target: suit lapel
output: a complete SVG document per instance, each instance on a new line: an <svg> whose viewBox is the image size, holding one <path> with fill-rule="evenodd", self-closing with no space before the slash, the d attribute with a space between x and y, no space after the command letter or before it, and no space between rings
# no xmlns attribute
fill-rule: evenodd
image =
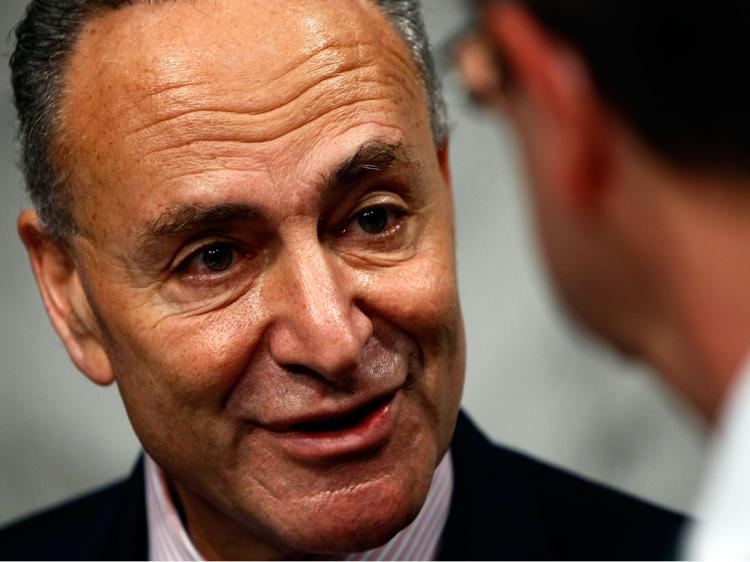
<svg viewBox="0 0 750 562"><path fill-rule="evenodd" d="M501 453L477 429L465 414L460 412L451 449L455 473L455 484L449 517L444 533L439 556L441 560L533 559L537 560L551 558L542 517L531 483L526 475L513 470L512 463L503 463Z"/></svg>
<svg viewBox="0 0 750 562"><path fill-rule="evenodd" d="M122 496L119 505L118 522L114 546L113 544L115 560L148 560L148 540L143 460L141 456L130 476L122 488Z"/></svg>

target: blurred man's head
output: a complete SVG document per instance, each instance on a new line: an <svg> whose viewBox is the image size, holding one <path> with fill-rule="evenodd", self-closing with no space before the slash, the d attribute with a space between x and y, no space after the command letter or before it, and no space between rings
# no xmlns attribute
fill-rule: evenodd
<svg viewBox="0 0 750 562"><path fill-rule="evenodd" d="M707 414L713 414L747 348L750 322L738 302L749 269L734 253L745 240L750 208L750 113L746 110L750 91L741 54L747 51L750 8L740 2L605 2L594 0L478 0L482 31L463 49L464 76L478 98L501 107L511 116L519 131L532 187L534 209L550 271L568 306L591 328L627 352L648 357ZM714 380L696 374L711 372Z"/></svg>
<svg viewBox="0 0 750 562"><path fill-rule="evenodd" d="M97 384L117 383L140 442L167 474L185 510L192 538L205 556L233 558L363 550L385 542L417 515L452 434L463 381L464 343L454 270L452 209L442 104L415 1L347 0L201 0L152 2L35 0L18 31L18 45L12 61L15 94L21 120L25 173L37 210L22 213L19 224L50 318L78 368Z"/></svg>

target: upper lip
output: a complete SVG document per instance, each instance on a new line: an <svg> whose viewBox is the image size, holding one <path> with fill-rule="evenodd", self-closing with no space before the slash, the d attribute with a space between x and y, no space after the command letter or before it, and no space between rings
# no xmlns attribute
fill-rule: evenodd
<svg viewBox="0 0 750 562"><path fill-rule="evenodd" d="M390 400L395 396L399 389L396 389L374 395L343 406L306 413L277 419L258 424L264 428L276 432L288 432L297 430L302 424L312 424L333 421L337 419L345 418L369 407L373 407Z"/></svg>

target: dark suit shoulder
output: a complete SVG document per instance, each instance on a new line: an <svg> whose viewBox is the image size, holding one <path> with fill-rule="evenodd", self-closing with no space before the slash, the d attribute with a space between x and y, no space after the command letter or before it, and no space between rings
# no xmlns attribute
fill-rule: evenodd
<svg viewBox="0 0 750 562"><path fill-rule="evenodd" d="M456 551L444 553L443 558L508 559L662 559L673 557L675 544L685 520L683 516L603 485L598 484L515 451L490 443L465 415L461 413L452 446L456 485L444 544L447 549L457 547Z"/></svg>
<svg viewBox="0 0 750 562"><path fill-rule="evenodd" d="M31 515L0 530L0 558L10 560L103 560L145 559L146 554L145 491L143 482L142 469L139 463L130 478L110 485L42 512Z"/></svg>
<svg viewBox="0 0 750 562"><path fill-rule="evenodd" d="M582 559L637 560L673 559L685 517L673 511L576 475L566 470L548 465L519 453L505 450L502 455L504 462L513 457L518 464L518 469L527 473L533 485L534 496L545 524L547 540L554 551L564 553L566 558Z"/></svg>
<svg viewBox="0 0 750 562"><path fill-rule="evenodd" d="M492 444L495 456L495 464L502 464L514 472L525 474L527 479L533 484L534 493L550 508L556 511L565 510L582 510L588 513L605 514L620 518L628 517L632 518L653 517L682 522L685 517L673 511L636 497L626 492L619 491L607 485L598 483L564 468L553 465L524 453Z"/></svg>

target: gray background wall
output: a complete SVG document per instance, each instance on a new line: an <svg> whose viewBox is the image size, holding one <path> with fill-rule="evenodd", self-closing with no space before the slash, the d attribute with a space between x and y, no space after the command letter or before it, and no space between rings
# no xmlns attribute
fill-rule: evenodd
<svg viewBox="0 0 750 562"><path fill-rule="evenodd" d="M494 439L615 486L679 509L690 509L702 468L704 436L698 420L670 395L640 366L628 365L575 331L558 312L535 254L511 130L473 111L449 73L446 82L453 124L452 161L457 202L459 270L470 352L464 406ZM139 448L115 390L95 387L75 371L48 323L15 229L15 218L26 202L16 164L17 156L7 66L10 42L2 41L0 75L0 524L127 473ZM425 0L425 13L434 43L439 46L462 25L464 15L458 0ZM26 0L2 0L0 7L0 38L4 39L20 17Z"/></svg>

